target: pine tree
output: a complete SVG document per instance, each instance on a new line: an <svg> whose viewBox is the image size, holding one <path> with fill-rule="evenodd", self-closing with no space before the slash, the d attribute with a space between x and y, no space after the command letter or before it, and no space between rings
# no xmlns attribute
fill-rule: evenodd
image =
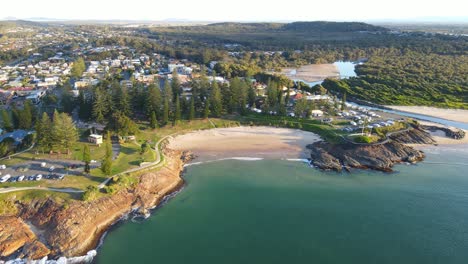
<svg viewBox="0 0 468 264"><path fill-rule="evenodd" d="M104 123L109 107L107 103L107 101L106 96L102 90L98 87L95 91L94 96L94 100L92 114L93 117L97 123Z"/></svg>
<svg viewBox="0 0 468 264"><path fill-rule="evenodd" d="M146 98L145 106L146 110L146 114L151 117L152 112L155 112L157 116L161 117L161 106L163 101L160 89L158 84L152 84L148 86L148 95Z"/></svg>
<svg viewBox="0 0 468 264"><path fill-rule="evenodd" d="M190 101L188 117L188 120L193 120L195 117L195 100L192 95Z"/></svg>
<svg viewBox="0 0 468 264"><path fill-rule="evenodd" d="M124 115L129 116L133 115L132 114L131 104L129 95L127 91L124 87L120 87L120 98L118 106L119 111L121 111Z"/></svg>
<svg viewBox="0 0 468 264"><path fill-rule="evenodd" d="M69 155L71 147L75 144L78 139L78 133L72 119L68 114L64 113L59 114L55 109L52 122L51 138L51 142L53 146L59 149L65 149Z"/></svg>
<svg viewBox="0 0 468 264"><path fill-rule="evenodd" d="M18 127L21 129L30 129L32 126L32 106L30 101L28 100L26 100L24 104L24 106L23 110L18 110L19 118L19 123Z"/></svg>
<svg viewBox="0 0 468 264"><path fill-rule="evenodd" d="M181 119L181 112L180 101L179 97L177 97L175 103L175 108L174 123L178 123Z"/></svg>
<svg viewBox="0 0 468 264"><path fill-rule="evenodd" d="M222 110L222 101L220 89L217 82L213 79L211 90L211 97L210 95L211 101L210 103L211 107L211 112L213 115L213 116L217 117L221 116Z"/></svg>
<svg viewBox="0 0 468 264"><path fill-rule="evenodd" d="M172 88L169 82L169 80L165 80L164 91L164 98L168 99L169 107L172 105L173 99L173 93Z"/></svg>
<svg viewBox="0 0 468 264"><path fill-rule="evenodd" d="M181 87L178 74L177 71L177 69L174 69L172 73L172 79L171 86L173 94L173 102L175 102L176 98L180 96L181 92Z"/></svg>
<svg viewBox="0 0 468 264"><path fill-rule="evenodd" d="M78 101L79 107L78 115L80 119L84 120L88 120L91 118L92 112L92 103L88 100L87 99L85 94L83 90L80 90L79 93Z"/></svg>
<svg viewBox="0 0 468 264"><path fill-rule="evenodd" d="M36 141L38 146L43 152L46 150L50 150L51 146L51 121L48 115L44 112L41 119L36 123L36 128L35 126L36 134Z"/></svg>
<svg viewBox="0 0 468 264"><path fill-rule="evenodd" d="M19 111L16 107L15 104L13 104L11 109L12 117L12 122L14 130L19 128L20 119L20 115Z"/></svg>
<svg viewBox="0 0 468 264"><path fill-rule="evenodd" d="M1 115L3 122L3 127L5 130L9 132L13 131L13 125L11 121L11 118L8 112L4 109L2 109L1 114Z"/></svg>
<svg viewBox="0 0 468 264"><path fill-rule="evenodd" d="M151 114L150 123L150 127L153 129L157 128L157 120L155 111L154 110Z"/></svg>
<svg viewBox="0 0 468 264"><path fill-rule="evenodd" d="M105 142L105 150L106 150L104 159L101 164L101 170L104 174L108 176L111 175L112 169L112 165L113 161L112 158L113 154L112 149L111 136L109 132L108 131L107 136Z"/></svg>
<svg viewBox="0 0 468 264"><path fill-rule="evenodd" d="M84 172L89 174L90 172L90 167L91 157L90 150L88 144L85 144L83 150L83 161L85 164L84 168Z"/></svg>
<svg viewBox="0 0 468 264"><path fill-rule="evenodd" d="M168 123L169 119L169 100L166 96L164 100L163 111L163 115L162 122L165 126Z"/></svg>
<svg viewBox="0 0 468 264"><path fill-rule="evenodd" d="M209 117L210 111L210 98L208 97L205 101L205 106L203 115L204 119L207 119Z"/></svg>
<svg viewBox="0 0 468 264"><path fill-rule="evenodd" d="M250 107L256 106L255 105L256 93L254 88L250 86L248 88L248 103Z"/></svg>

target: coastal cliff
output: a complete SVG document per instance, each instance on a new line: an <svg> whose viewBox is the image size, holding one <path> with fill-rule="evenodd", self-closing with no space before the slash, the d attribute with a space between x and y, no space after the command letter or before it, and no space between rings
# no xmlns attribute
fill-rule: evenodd
<svg viewBox="0 0 468 264"><path fill-rule="evenodd" d="M423 152L405 144L434 144L435 142L428 133L418 128L414 128L402 133L396 134L391 136L388 142L381 144L354 144L350 143L336 144L332 144L325 142L317 142L307 146L311 151L311 164L321 169L328 170L341 171L344 169L348 170L352 168L381 170L379 171L391 172L395 163L408 162L414 163L423 160L425 156Z"/></svg>
<svg viewBox="0 0 468 264"><path fill-rule="evenodd" d="M156 172L148 172L139 177L139 181L134 187L122 190L115 194L103 197L89 202L75 201L66 206L58 203L52 199L34 201L28 204L17 204L19 214L15 216L3 217L0 221L0 250L1 254L0 259L10 256L33 259L37 259L46 256L52 257L63 256L76 256L85 254L87 251L96 247L100 238L111 225L127 214L134 211L143 213L159 204L164 197L179 189L183 184L183 180L180 176L184 162L181 157L185 157L181 152L165 149L166 165ZM27 225L25 221L30 221L32 228Z"/></svg>

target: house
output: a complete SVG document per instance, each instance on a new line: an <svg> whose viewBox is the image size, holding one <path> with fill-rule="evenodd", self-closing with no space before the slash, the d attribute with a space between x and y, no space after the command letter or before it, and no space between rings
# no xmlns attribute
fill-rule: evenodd
<svg viewBox="0 0 468 264"><path fill-rule="evenodd" d="M315 117L319 117L323 116L324 112L323 114L323 111L319 110L312 110L311 113L312 116Z"/></svg>
<svg viewBox="0 0 468 264"><path fill-rule="evenodd" d="M95 134L91 134L88 138L88 142L98 145L101 145L103 143L103 139L102 135Z"/></svg>

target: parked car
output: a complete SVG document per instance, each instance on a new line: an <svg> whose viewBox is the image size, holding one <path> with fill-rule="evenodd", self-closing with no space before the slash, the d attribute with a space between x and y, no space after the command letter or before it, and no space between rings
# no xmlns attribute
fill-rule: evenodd
<svg viewBox="0 0 468 264"><path fill-rule="evenodd" d="M40 174L39 174L35 176L35 180L37 181L41 180L43 176Z"/></svg>
<svg viewBox="0 0 468 264"><path fill-rule="evenodd" d="M47 163L46 165L46 162L42 162L40 166L43 168L46 167Z"/></svg>
<svg viewBox="0 0 468 264"><path fill-rule="evenodd" d="M52 165L49 169L49 173L50 172L54 171L55 167L53 166Z"/></svg>
<svg viewBox="0 0 468 264"><path fill-rule="evenodd" d="M3 169L1 170L6 169L6 165L2 165L4 164L0 165L0 169Z"/></svg>
<svg viewBox="0 0 468 264"><path fill-rule="evenodd" d="M6 175L1 177L0 179L0 183L3 183L7 181L11 178L11 175L10 174L6 174Z"/></svg>
<svg viewBox="0 0 468 264"><path fill-rule="evenodd" d="M22 175L18 177L18 182L20 182L24 180L26 178L24 177L26 176Z"/></svg>

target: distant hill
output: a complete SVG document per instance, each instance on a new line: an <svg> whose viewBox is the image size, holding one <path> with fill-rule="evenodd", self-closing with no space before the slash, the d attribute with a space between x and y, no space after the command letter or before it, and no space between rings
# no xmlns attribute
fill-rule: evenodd
<svg viewBox="0 0 468 264"><path fill-rule="evenodd" d="M199 27L200 29L204 29L210 31L239 32L269 32L273 31L280 32L301 32L305 33L322 32L326 32L330 33L337 32L359 32L363 31L370 32L379 32L388 31L389 29L380 26L376 26L361 22L337 22L315 21L313 22L294 22L285 24L283 23L243 23L233 22L215 23Z"/></svg>
<svg viewBox="0 0 468 264"><path fill-rule="evenodd" d="M48 24L36 22L24 20L6 20L4 21L0 21L0 29L5 29L17 27L44 27Z"/></svg>
<svg viewBox="0 0 468 264"><path fill-rule="evenodd" d="M310 32L355 32L364 31L371 32L384 31L388 31L389 29L380 26L376 26L369 24L361 22L337 22L317 21L312 22L295 22L284 25L282 29L287 31Z"/></svg>

